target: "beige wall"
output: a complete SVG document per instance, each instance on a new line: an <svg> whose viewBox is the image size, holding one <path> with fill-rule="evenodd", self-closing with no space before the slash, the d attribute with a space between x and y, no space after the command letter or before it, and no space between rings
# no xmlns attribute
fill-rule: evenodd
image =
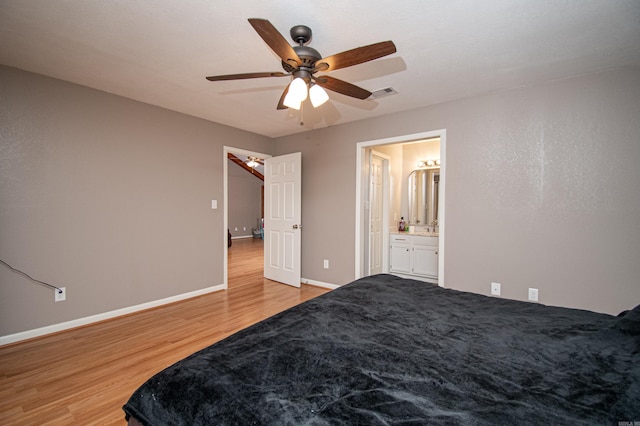
<svg viewBox="0 0 640 426"><path fill-rule="evenodd" d="M442 129L446 129L446 178L445 283L447 287L488 294L491 281L502 283L502 295L507 298L526 299L528 287L539 288L541 303L616 313L640 304L640 192L636 189L640 181L640 69L621 69L605 73L568 79L496 93L280 138L276 142L274 154L301 151L303 156L303 277L342 285L354 278L355 244L354 240L356 143ZM322 269L322 259L330 259L331 269Z"/></svg>
<svg viewBox="0 0 640 426"><path fill-rule="evenodd" d="M36 278L67 288L67 301L55 303L53 291L28 281L0 266L0 336L60 323L223 284L223 248L227 238L223 228L223 145L263 152L271 151L271 139L87 88L5 67L0 68L0 258ZM218 200L218 210L211 210L212 199Z"/></svg>

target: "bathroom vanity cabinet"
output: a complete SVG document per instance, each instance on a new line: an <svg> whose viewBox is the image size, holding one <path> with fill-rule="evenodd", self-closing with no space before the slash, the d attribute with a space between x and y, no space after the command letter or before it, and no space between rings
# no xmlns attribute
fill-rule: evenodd
<svg viewBox="0 0 640 426"><path fill-rule="evenodd" d="M438 274L438 248L439 236L398 233L390 235L390 272L399 275L404 275L432 282L437 282Z"/></svg>

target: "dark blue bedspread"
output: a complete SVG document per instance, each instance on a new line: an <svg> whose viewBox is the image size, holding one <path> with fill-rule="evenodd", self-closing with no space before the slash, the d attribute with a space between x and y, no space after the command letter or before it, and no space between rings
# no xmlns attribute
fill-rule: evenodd
<svg viewBox="0 0 640 426"><path fill-rule="evenodd" d="M190 356L152 377L133 394L123 410L145 425L355 425L359 424L402 425L442 424L447 425L555 425L610 424L640 420L640 306L619 317L581 310L553 307L444 289L430 284L383 275L364 278L288 310L248 328Z"/></svg>

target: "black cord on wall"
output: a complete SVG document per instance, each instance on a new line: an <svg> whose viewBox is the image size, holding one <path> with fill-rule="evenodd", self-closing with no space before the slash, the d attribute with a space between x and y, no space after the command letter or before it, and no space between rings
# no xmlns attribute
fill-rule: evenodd
<svg viewBox="0 0 640 426"><path fill-rule="evenodd" d="M64 291L58 287L42 281L33 278L29 275L24 272L13 267L1 259L0 258L0 262L12 271L16 273L24 276L32 281L51 288L56 289L61 295Z"/></svg>

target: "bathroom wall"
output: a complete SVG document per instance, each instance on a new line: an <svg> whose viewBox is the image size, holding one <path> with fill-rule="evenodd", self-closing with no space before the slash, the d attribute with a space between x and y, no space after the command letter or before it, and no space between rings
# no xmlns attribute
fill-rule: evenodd
<svg viewBox="0 0 640 426"><path fill-rule="evenodd" d="M402 168L403 166L402 179L403 184L402 193L402 211L406 221L410 220L408 210L408 178L411 172L420 168L417 161L432 160L440 160L440 142L438 137L437 139L421 142L407 143L402 145Z"/></svg>

